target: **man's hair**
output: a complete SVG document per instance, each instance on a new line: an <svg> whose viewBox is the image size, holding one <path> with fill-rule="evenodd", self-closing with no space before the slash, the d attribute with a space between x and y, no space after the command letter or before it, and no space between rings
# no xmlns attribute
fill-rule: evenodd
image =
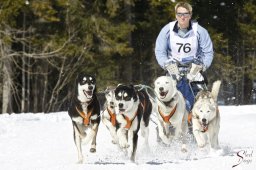
<svg viewBox="0 0 256 170"><path fill-rule="evenodd" d="M182 7L188 10L191 15L192 13L192 7L189 3L185 2L178 2L175 6L175 13L177 13L177 9L180 7Z"/></svg>

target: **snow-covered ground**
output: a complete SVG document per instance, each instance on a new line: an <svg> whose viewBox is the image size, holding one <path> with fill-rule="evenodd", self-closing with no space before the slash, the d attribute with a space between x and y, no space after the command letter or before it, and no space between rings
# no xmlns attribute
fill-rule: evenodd
<svg viewBox="0 0 256 170"><path fill-rule="evenodd" d="M105 169L112 170L116 169L120 170L131 169L148 170L187 169L219 170L220 169L225 170L232 169L236 170L243 169L243 170L256 169L256 105L249 106L220 106L221 118L221 128L219 137L222 153L213 154L213 153L206 154L205 151L199 150L192 144L187 153L182 153L176 143L170 146L164 146L156 142L156 133L155 129L156 125L152 122L150 124L150 134L149 139L150 149L146 153L140 141L137 152L137 159L136 164L130 162L126 156L116 145L112 144L109 132L105 126L101 123L99 129L97 140L97 153L89 153L89 145L83 146L83 152L87 162L80 164L76 164L77 158L77 154L73 139L71 121L66 112L62 112L47 114L40 113L36 114L4 114L0 115L0 170L68 170ZM232 168L233 165L237 165L236 167Z"/></svg>

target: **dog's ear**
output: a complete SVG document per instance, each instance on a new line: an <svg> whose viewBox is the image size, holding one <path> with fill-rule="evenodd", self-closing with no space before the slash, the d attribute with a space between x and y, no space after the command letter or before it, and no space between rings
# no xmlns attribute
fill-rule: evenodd
<svg viewBox="0 0 256 170"><path fill-rule="evenodd" d="M128 87L132 89L134 89L134 85L132 84L131 83Z"/></svg>
<svg viewBox="0 0 256 170"><path fill-rule="evenodd" d="M132 91L132 95L135 102L138 100L137 92L133 84L131 84L128 86Z"/></svg>
<svg viewBox="0 0 256 170"><path fill-rule="evenodd" d="M116 86L118 87L123 85L124 84L120 83Z"/></svg>

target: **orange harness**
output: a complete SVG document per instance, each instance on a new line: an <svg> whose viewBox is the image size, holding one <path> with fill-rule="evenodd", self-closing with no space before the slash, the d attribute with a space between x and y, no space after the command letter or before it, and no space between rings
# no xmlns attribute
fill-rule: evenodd
<svg viewBox="0 0 256 170"><path fill-rule="evenodd" d="M92 113L92 110L86 114L82 111L81 111L76 107L77 112L78 112L83 119L83 122L85 126L88 126L90 122L90 118Z"/></svg>
<svg viewBox="0 0 256 170"><path fill-rule="evenodd" d="M191 111L188 115L188 120L187 120L190 125L192 122L192 113Z"/></svg>
<svg viewBox="0 0 256 170"><path fill-rule="evenodd" d="M165 123L171 124L170 123L169 121L170 119L174 114L176 112L177 104L176 104L172 111L167 115L165 116L161 111L159 106L158 105L158 110Z"/></svg>
<svg viewBox="0 0 256 170"><path fill-rule="evenodd" d="M130 120L128 116L124 115L123 115L127 123L125 127L126 129L130 129L131 126L133 121L138 113L138 110L137 110L134 115L134 117ZM146 102L145 97L142 105L142 103L139 104L141 105L143 109L143 114L145 112ZM139 107L138 108L139 110Z"/></svg>
<svg viewBox="0 0 256 170"><path fill-rule="evenodd" d="M116 114L112 112L111 111L108 107L107 110L110 116L110 120L113 126L116 126Z"/></svg>
<svg viewBox="0 0 256 170"><path fill-rule="evenodd" d="M134 117L130 120L128 116L124 115L123 115L127 123L125 127L125 129L130 129L131 126L133 121L135 118L138 112L139 111L136 111Z"/></svg>

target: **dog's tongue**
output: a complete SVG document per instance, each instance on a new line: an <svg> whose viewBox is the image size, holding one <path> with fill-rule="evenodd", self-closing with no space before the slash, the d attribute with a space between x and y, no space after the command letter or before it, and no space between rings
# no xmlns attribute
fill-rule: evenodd
<svg viewBox="0 0 256 170"><path fill-rule="evenodd" d="M125 109L119 109L119 113L121 114L125 112Z"/></svg>
<svg viewBox="0 0 256 170"><path fill-rule="evenodd" d="M167 94L164 92L160 92L160 93L161 96L165 96Z"/></svg>
<svg viewBox="0 0 256 170"><path fill-rule="evenodd" d="M86 91L86 93L90 96L92 96L92 91Z"/></svg>

